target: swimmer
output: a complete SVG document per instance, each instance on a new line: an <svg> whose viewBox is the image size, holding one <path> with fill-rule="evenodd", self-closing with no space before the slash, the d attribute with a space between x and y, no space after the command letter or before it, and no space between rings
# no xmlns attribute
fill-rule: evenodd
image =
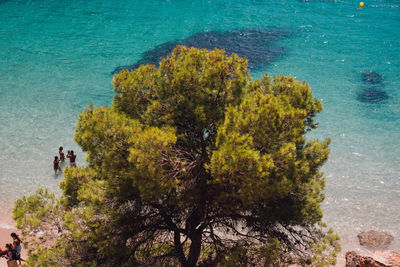
<svg viewBox="0 0 400 267"><path fill-rule="evenodd" d="M63 147L61 147L63 146L59 147L59 151L60 161L63 162L65 161L65 156L63 151Z"/></svg>
<svg viewBox="0 0 400 267"><path fill-rule="evenodd" d="M60 159L59 161L58 156L55 156L54 163L53 161L54 165L54 170L56 175L57 171L58 169L61 173L61 167L59 165Z"/></svg>

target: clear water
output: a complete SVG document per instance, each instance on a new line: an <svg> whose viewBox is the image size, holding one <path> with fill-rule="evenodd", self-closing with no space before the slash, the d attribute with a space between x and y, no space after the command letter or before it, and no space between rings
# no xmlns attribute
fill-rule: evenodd
<svg viewBox="0 0 400 267"><path fill-rule="evenodd" d="M78 152L78 165L84 163L84 157L72 138L78 113L91 102L97 105L110 104L113 96L111 82L113 70L122 65L130 65L140 60L143 53L165 42L186 38L200 32L245 29L283 29L294 31L291 37L281 40L278 45L286 48L287 52L279 60L251 73L257 79L264 71L274 75L284 73L309 82L316 97L324 101L324 111L317 117L321 127L309 137L332 139L330 160L323 169L327 177L326 198L324 204L325 220L341 234L344 243L356 245L359 231L373 229L385 231L396 237L391 248L400 249L400 145L400 0L367 1L363 9L358 8L358 1L233 0L155 1L98 1L68 0L12 1L0 0L0 152L0 203L1 225L10 224L10 210L17 197L31 193L41 185L56 192L63 175L55 176L52 169L52 161L60 145ZM356 99L363 86L361 73L370 69L382 75L384 88L389 98L382 103L364 103Z"/></svg>

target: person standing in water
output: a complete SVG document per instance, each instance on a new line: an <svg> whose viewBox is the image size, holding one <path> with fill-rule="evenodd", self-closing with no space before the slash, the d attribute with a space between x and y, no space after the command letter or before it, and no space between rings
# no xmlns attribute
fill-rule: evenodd
<svg viewBox="0 0 400 267"><path fill-rule="evenodd" d="M76 167L76 161L75 163L76 156L77 155L75 155L73 150L71 150L69 154L68 153L67 158L71 159L70 160L70 166L72 167Z"/></svg>
<svg viewBox="0 0 400 267"><path fill-rule="evenodd" d="M62 171L60 165L59 166L60 160L59 161L58 156L55 156L54 163L53 161L54 167L55 175L57 172L58 169L61 173Z"/></svg>
<svg viewBox="0 0 400 267"><path fill-rule="evenodd" d="M63 146L59 147L59 151L60 161L63 162L65 161L65 156L63 151L63 147L61 147Z"/></svg>

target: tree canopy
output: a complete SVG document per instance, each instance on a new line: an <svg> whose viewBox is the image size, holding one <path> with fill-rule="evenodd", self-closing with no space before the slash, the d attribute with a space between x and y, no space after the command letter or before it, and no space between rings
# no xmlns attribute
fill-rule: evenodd
<svg viewBox="0 0 400 267"><path fill-rule="evenodd" d="M58 197L41 188L33 195L17 200L13 212L17 225L29 239L29 265L34 266L177 266L246 266L253 263L258 266L279 265L294 262L321 266L333 263L338 249L337 236L321 224L324 178L320 168L328 158L330 141L306 140L305 134L316 127L315 116L322 108L321 102L314 98L308 84L287 76L270 77L266 74L259 80L251 80L246 60L235 55L226 55L223 50L209 50L178 46L170 56L161 60L159 66L143 65L133 71L123 71L113 77L115 96L111 107L88 107L81 113L77 123L75 140L86 153L87 166L79 168L66 167L64 180L60 184L63 193Z"/></svg>

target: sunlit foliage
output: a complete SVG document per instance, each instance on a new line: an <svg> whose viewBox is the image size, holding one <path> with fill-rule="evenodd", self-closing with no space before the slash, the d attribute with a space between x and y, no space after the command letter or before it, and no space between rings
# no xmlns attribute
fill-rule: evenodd
<svg viewBox="0 0 400 267"><path fill-rule="evenodd" d="M31 241L29 266L201 266L282 266L289 263L319 266L333 264L338 251L337 236L321 224L324 178L319 169L328 158L330 141L306 140L305 134L316 127L314 117L322 108L321 102L313 98L309 85L286 76L271 78L266 75L261 80L252 80L248 72L246 60L235 55L227 56L222 49L210 51L178 46L169 57L161 60L159 67L144 65L133 71L124 71L114 76L113 82L116 95L111 107L89 107L80 114L74 139L86 153L87 166L82 168L67 168L61 185L62 195L58 198L44 190L16 202L13 214L18 226Z"/></svg>

